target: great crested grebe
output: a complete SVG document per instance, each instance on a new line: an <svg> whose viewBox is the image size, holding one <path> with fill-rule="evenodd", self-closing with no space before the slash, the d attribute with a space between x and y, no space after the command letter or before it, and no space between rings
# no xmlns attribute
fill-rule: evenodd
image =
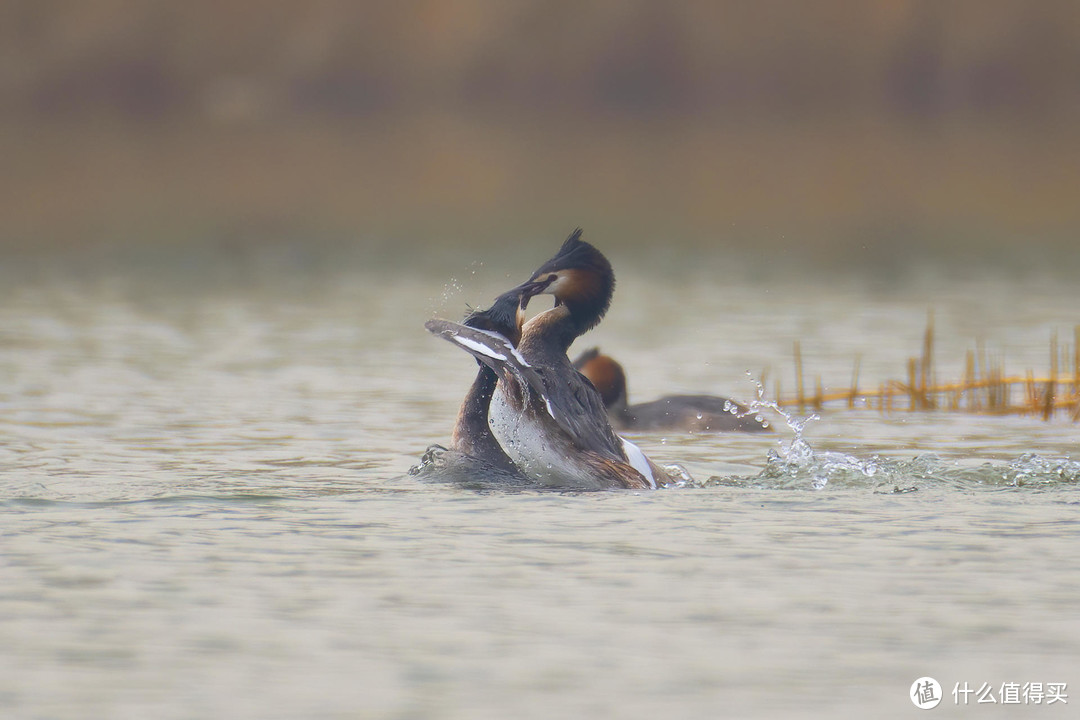
<svg viewBox="0 0 1080 720"><path fill-rule="evenodd" d="M601 395L613 427L622 430L649 431L680 430L695 433L737 431L748 432L768 431L769 425L744 405L723 397L704 395L669 395L650 402L629 405L625 372L620 364L610 357L599 352L599 348L592 348L580 354L573 363L575 368L591 381Z"/></svg>
<svg viewBox="0 0 1080 720"><path fill-rule="evenodd" d="M449 449L436 445L429 448L420 465L412 469L413 474L433 474L442 480L481 484L527 484L531 482L512 462L493 435L488 422L489 404L497 384L498 377L494 370L480 362L480 368L460 407L452 435ZM476 310L469 313L463 322L463 326L482 332L487 343L511 348L519 342L524 315L522 295L539 289L540 285L527 283L499 296L487 310Z"/></svg>
<svg viewBox="0 0 1080 720"><path fill-rule="evenodd" d="M489 422L499 443L522 473L550 486L593 488L653 488L674 483L672 478L631 443L618 436L611 427L601 397L591 383L574 369L566 353L574 340L601 321L610 304L616 282L610 263L596 248L581 239L581 229L573 231L553 258L542 265L528 280L529 291L521 296L523 306L533 294L552 294L556 305L525 323L515 355L495 369L501 379L490 404Z"/></svg>

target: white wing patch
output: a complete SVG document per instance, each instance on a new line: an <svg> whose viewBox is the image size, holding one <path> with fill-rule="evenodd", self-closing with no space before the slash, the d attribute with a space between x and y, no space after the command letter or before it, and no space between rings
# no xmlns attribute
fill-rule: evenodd
<svg viewBox="0 0 1080 720"><path fill-rule="evenodd" d="M482 333L491 337L505 347L515 358L522 367L532 367L520 353L505 337L495 332L473 328L477 332Z"/></svg>
<svg viewBox="0 0 1080 720"><path fill-rule="evenodd" d="M504 361L507 359L506 355L501 354L486 345L468 338L457 335L451 335L452 339L459 344L493 359Z"/></svg>
<svg viewBox="0 0 1080 720"><path fill-rule="evenodd" d="M649 482L652 489L657 489L657 484L648 460L642 451L634 444L619 436L625 453L631 466L645 477Z"/></svg>
<svg viewBox="0 0 1080 720"><path fill-rule="evenodd" d="M524 358L517 349L511 346L509 348L511 352L521 365L525 367L532 367Z"/></svg>
<svg viewBox="0 0 1080 720"><path fill-rule="evenodd" d="M548 413L554 420L558 420L555 415L555 413L550 401L546 395L542 395Z"/></svg>

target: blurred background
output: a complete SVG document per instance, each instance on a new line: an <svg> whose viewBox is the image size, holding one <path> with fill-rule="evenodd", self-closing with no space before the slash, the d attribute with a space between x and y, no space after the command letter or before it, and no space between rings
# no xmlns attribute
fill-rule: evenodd
<svg viewBox="0 0 1080 720"><path fill-rule="evenodd" d="M893 268L917 262L1075 269L1080 204L1080 5L1072 0L943 2L939 0L663 2L615 0L597 2L480 0L395 2L301 0L1 0L0 22L0 246L9 256L104 248L249 248L282 243L338 248L408 264L559 240L578 224L601 246L634 252L715 251L793 265Z"/></svg>

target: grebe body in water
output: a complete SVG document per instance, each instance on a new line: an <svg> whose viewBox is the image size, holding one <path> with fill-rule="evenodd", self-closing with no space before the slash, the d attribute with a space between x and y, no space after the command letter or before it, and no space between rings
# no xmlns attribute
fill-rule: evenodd
<svg viewBox="0 0 1080 720"><path fill-rule="evenodd" d="M626 375L621 365L612 358L599 352L596 347L579 354L573 366L592 382L601 395L612 424L616 429L635 431L684 431L692 433L724 432L728 431L761 432L769 430L769 425L749 408L733 400L712 395L669 395L650 402L630 405L628 401Z"/></svg>

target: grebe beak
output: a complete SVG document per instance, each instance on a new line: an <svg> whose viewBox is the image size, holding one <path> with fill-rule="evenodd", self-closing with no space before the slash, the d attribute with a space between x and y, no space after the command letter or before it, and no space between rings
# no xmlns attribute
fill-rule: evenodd
<svg viewBox="0 0 1080 720"><path fill-rule="evenodd" d="M522 309L527 309L528 302L534 296L543 293L554 280L555 275L551 275L545 279L538 281L528 281L519 286L512 291L518 293L520 298L519 302Z"/></svg>

